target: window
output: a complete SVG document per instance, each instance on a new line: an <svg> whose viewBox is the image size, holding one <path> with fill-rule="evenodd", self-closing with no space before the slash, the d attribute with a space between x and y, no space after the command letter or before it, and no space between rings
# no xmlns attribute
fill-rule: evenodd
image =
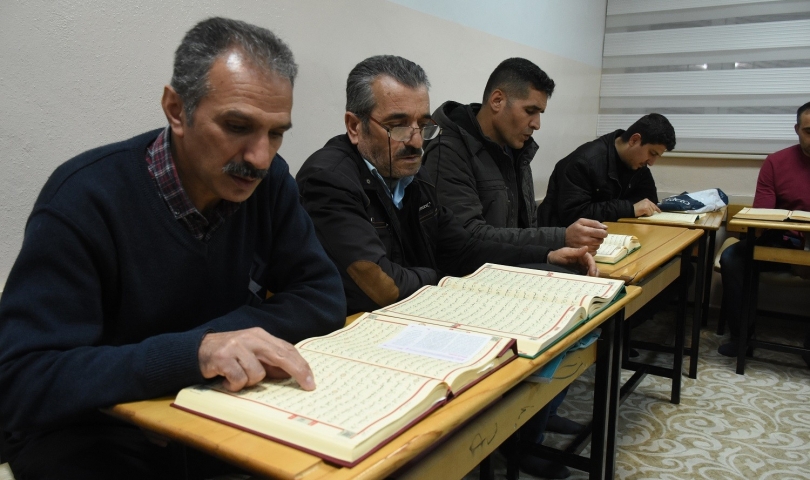
<svg viewBox="0 0 810 480"><path fill-rule="evenodd" d="M797 139L794 130L796 108L810 100L810 1L799 0L608 0L597 134L602 135L619 128L626 128L645 113L656 112L666 115L676 129L677 152L692 152L758 154L772 152L796 143Z"/></svg>

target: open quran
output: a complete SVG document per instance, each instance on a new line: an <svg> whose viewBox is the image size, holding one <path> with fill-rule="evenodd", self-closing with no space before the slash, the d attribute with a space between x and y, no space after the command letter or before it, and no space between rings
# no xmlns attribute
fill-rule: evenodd
<svg viewBox="0 0 810 480"><path fill-rule="evenodd" d="M295 346L311 367L318 387L313 391L303 391L294 380L266 380L235 393L213 384L181 389L172 406L278 441L347 467L357 463L435 409L520 355L534 357L619 297L624 290L622 281L486 264L467 278L444 277L437 286L424 287L405 300L360 317L357 321L329 335L305 340Z"/></svg>
<svg viewBox="0 0 810 480"><path fill-rule="evenodd" d="M810 222L810 212L801 211L799 210L771 209L746 207L742 209L734 215L734 218L760 220L783 221L793 221Z"/></svg>
<svg viewBox="0 0 810 480"><path fill-rule="evenodd" d="M621 260L629 254L640 248L641 244L636 236L628 235L608 234L593 257L595 261L599 263L614 264Z"/></svg>
<svg viewBox="0 0 810 480"><path fill-rule="evenodd" d="M696 214L673 212L657 212L649 216L641 216L636 218L636 220L647 221L658 224L671 224L676 225L685 224L683 225L695 224L700 218L700 214Z"/></svg>

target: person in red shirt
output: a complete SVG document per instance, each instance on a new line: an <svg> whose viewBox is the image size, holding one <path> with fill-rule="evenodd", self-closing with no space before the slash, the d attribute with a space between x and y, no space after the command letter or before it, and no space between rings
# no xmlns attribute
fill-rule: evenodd
<svg viewBox="0 0 810 480"><path fill-rule="evenodd" d="M753 207L762 208L810 211L810 101L798 108L795 130L799 138L799 143L769 155L761 167L758 177ZM737 341L739 334L739 319L742 313L740 300L743 293L743 274L746 259L742 243L737 243L726 249L721 256L723 295L721 314L729 326L732 339L718 348L720 354L733 357L737 355ZM768 232L757 241L761 244L791 248L803 248L806 240L799 232L790 232L773 230ZM760 271L772 271L792 268L787 264L761 262ZM810 334L805 341L805 347L810 347ZM804 356L806 362L810 365L810 356Z"/></svg>

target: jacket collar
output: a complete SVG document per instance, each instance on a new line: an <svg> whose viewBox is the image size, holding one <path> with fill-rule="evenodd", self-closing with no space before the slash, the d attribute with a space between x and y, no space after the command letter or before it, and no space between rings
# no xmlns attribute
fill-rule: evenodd
<svg viewBox="0 0 810 480"><path fill-rule="evenodd" d="M480 103L473 103L465 105L452 101L447 101L434 112L433 119L443 128L451 132L462 140L470 153L474 155L484 148L496 159L506 155L502 147L487 137L482 131L476 116L481 107ZM515 152L515 162L527 160L529 164L533 159L539 147L533 138L529 139L519 151Z"/></svg>
<svg viewBox="0 0 810 480"><path fill-rule="evenodd" d="M618 171L620 159L615 145L615 139L621 136L625 131L620 129L602 136L601 139L606 143L608 155L607 154L608 162L608 175L612 180L619 181Z"/></svg>

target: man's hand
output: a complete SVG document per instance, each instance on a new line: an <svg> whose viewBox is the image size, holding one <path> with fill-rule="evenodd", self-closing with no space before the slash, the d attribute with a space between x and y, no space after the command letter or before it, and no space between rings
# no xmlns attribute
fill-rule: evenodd
<svg viewBox="0 0 810 480"><path fill-rule="evenodd" d="M563 266L578 269L589 276L599 276L599 271L593 258L588 252L587 247L573 248L565 247L548 253L547 262L551 264Z"/></svg>
<svg viewBox="0 0 810 480"><path fill-rule="evenodd" d="M648 199L644 199L634 204L634 209L635 217L645 216L649 216L661 212L660 208L654 203Z"/></svg>
<svg viewBox="0 0 810 480"><path fill-rule="evenodd" d="M607 226L597 221L588 219L581 218L566 228L565 235L565 246L574 248L587 247L589 253L594 254L607 236Z"/></svg>
<svg viewBox="0 0 810 480"><path fill-rule="evenodd" d="M209 333L203 338L198 353L199 364L202 375L206 378L220 376L224 377L223 385L230 391L237 391L245 387L254 385L265 378L288 378L292 376L304 390L314 390L315 384L312 372L308 364L291 344L271 335L261 328L256 327L250 329L219 333Z"/></svg>

